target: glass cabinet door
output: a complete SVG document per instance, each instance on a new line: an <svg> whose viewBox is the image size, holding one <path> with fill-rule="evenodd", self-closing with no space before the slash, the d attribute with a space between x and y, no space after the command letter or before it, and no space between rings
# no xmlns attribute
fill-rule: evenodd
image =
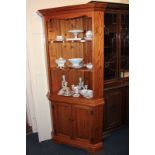
<svg viewBox="0 0 155 155"><path fill-rule="evenodd" d="M120 68L121 73L120 73L121 78L126 77L130 76L129 75L129 15L127 14L122 14L121 17L121 31L120 29L121 36L120 34L121 38L121 56L120 61L121 59L120 64L121 62L120 66L121 70Z"/></svg>
<svg viewBox="0 0 155 155"><path fill-rule="evenodd" d="M104 76L105 80L108 80L115 79L117 75L117 46L116 42L117 26L117 14L111 13L105 13L105 17L104 34Z"/></svg>

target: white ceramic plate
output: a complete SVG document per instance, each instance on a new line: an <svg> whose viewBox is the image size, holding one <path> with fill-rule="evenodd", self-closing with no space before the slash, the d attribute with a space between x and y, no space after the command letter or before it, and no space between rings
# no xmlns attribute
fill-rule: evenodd
<svg viewBox="0 0 155 155"><path fill-rule="evenodd" d="M79 66L75 66L69 65L70 68L78 69L83 67L85 65L81 64Z"/></svg>
<svg viewBox="0 0 155 155"><path fill-rule="evenodd" d="M57 41L64 41L64 39L54 39Z"/></svg>
<svg viewBox="0 0 155 155"><path fill-rule="evenodd" d="M80 33L84 31L82 30L70 30L67 32L74 33Z"/></svg>
<svg viewBox="0 0 155 155"><path fill-rule="evenodd" d="M83 38L66 38L67 41L72 41L81 40Z"/></svg>
<svg viewBox="0 0 155 155"><path fill-rule="evenodd" d="M83 39L88 40L92 40L92 38L88 38L86 37Z"/></svg>

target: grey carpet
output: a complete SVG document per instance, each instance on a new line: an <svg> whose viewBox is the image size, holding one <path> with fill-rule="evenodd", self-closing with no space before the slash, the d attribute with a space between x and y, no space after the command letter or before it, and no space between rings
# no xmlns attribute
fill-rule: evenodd
<svg viewBox="0 0 155 155"><path fill-rule="evenodd" d="M30 134L32 135L27 135L26 148L26 155L92 155L92 154L85 151L86 150L79 149L69 146L61 144L56 144L51 141L52 140L47 140L40 143L39 143L37 134ZM104 149L97 153L94 154L97 155L129 155L129 129L127 128L123 128L112 133L112 135L104 139Z"/></svg>

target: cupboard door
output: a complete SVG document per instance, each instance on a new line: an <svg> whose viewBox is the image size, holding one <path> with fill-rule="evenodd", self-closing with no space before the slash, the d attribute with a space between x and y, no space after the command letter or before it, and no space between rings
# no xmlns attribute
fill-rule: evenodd
<svg viewBox="0 0 155 155"><path fill-rule="evenodd" d="M120 33L121 39L120 37L121 47L121 56L120 60L121 66L121 71L124 72L129 71L129 15L127 14L122 14L121 17L121 22Z"/></svg>
<svg viewBox="0 0 155 155"><path fill-rule="evenodd" d="M122 93L120 89L116 90L112 90L108 92L105 93L106 104L105 105L105 118L104 129L106 130L111 129L120 125L122 121Z"/></svg>
<svg viewBox="0 0 155 155"><path fill-rule="evenodd" d="M71 106L69 104L56 102L56 104L54 104L54 117L53 115L55 123L55 128L54 130L56 135L58 135L70 137L72 136L72 132L71 117Z"/></svg>
<svg viewBox="0 0 155 155"><path fill-rule="evenodd" d="M117 14L113 13L105 13L105 17L104 34L104 79L107 80L115 79L117 78L118 62L117 58L118 48L117 33L118 26L117 22L118 18L117 19Z"/></svg>
<svg viewBox="0 0 155 155"><path fill-rule="evenodd" d="M91 108L84 106L80 106L77 105L73 106L73 118L74 122L73 123L73 127L74 137L76 140L89 141L91 140L91 136L92 120L92 112L93 114L92 108Z"/></svg>

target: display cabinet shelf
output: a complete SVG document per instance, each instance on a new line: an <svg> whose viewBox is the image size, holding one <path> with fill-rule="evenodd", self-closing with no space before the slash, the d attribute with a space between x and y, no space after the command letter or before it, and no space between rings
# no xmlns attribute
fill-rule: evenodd
<svg viewBox="0 0 155 155"><path fill-rule="evenodd" d="M86 67L78 68L65 67L61 69L56 67L51 67L50 70L53 71L57 71L55 70L62 71L67 71L71 70L85 72L93 72L93 69L87 69Z"/></svg>
<svg viewBox="0 0 155 155"><path fill-rule="evenodd" d="M76 104L87 105L91 106L102 105L104 101L103 99L96 99L94 98L88 99L81 96L78 98L70 96L67 96L57 95L57 93L51 93L53 94L48 94L48 98L53 101L62 102L66 102L72 104Z"/></svg>
<svg viewBox="0 0 155 155"><path fill-rule="evenodd" d="M59 43L79 43L92 42L92 40L66 40L62 41L52 40L48 42L50 43L48 44Z"/></svg>

